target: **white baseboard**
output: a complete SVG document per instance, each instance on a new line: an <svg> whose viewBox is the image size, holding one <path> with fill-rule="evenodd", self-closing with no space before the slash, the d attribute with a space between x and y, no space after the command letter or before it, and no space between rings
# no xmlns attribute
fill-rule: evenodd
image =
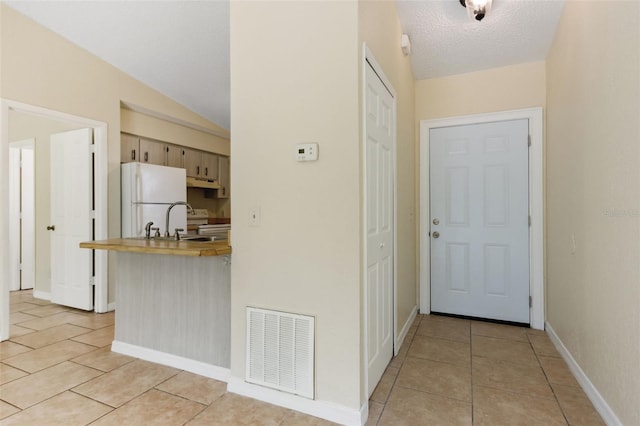
<svg viewBox="0 0 640 426"><path fill-rule="evenodd" d="M50 292L46 292L40 291L34 289L33 292L33 297L39 299L51 301L51 294Z"/></svg>
<svg viewBox="0 0 640 426"><path fill-rule="evenodd" d="M364 404L360 411L325 401L313 400L279 391L248 383L239 377L229 377L227 391L297 411L337 423L345 425L361 426L365 420L363 420L363 411L368 404Z"/></svg>
<svg viewBox="0 0 640 426"><path fill-rule="evenodd" d="M152 362L168 366L225 382L229 381L230 373L229 369L163 352L118 341L113 341L110 349L114 352L130 356Z"/></svg>
<svg viewBox="0 0 640 426"><path fill-rule="evenodd" d="M555 332L550 324L546 321L545 328L550 338L570 369L576 379L596 409L607 425L611 426L616 425L622 426L622 424L614 412L578 364Z"/></svg>
<svg viewBox="0 0 640 426"><path fill-rule="evenodd" d="M114 311L116 307L116 303L114 301L113 303L109 303L107 306L107 312L109 312Z"/></svg>
<svg viewBox="0 0 640 426"><path fill-rule="evenodd" d="M417 304L412 310L407 320L403 326L399 334L396 338L394 350L394 355L397 355L402 344L406 336L416 317L418 309Z"/></svg>

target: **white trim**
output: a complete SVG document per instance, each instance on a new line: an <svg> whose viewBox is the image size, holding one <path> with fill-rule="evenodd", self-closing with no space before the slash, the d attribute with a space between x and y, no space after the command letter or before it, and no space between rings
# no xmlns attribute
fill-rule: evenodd
<svg viewBox="0 0 640 426"><path fill-rule="evenodd" d="M614 412L572 356L559 337L548 322L546 322L545 330L566 363L585 393L607 425L618 425L622 426L622 422L618 418Z"/></svg>
<svg viewBox="0 0 640 426"><path fill-rule="evenodd" d="M49 292L39 291L34 289L33 292L33 297L38 299L50 301L51 299L51 293Z"/></svg>
<svg viewBox="0 0 640 426"><path fill-rule="evenodd" d="M434 128L520 119L529 119L529 132L532 144L529 153L529 203L532 222L530 229L530 294L532 298L532 306L530 310L530 327L543 330L545 314L544 293L544 201L543 192L544 188L543 125L543 113L541 107L525 109L420 121L420 261L420 313L430 313L430 288L429 213L429 129Z"/></svg>
<svg viewBox="0 0 640 426"><path fill-rule="evenodd" d="M362 141L361 153L362 175L362 232L361 241L363 253L362 274L363 289L362 294L364 305L363 314L364 336L362 365L364 366L364 389L368 399L369 380L368 369L368 321L366 305L368 299L367 288L367 265L368 261L367 254L367 204L366 187L367 165L366 160L367 156L366 147L366 108L365 104L366 90L366 68L369 64L390 93L393 99L393 147L392 151L393 177L393 234L394 242L393 255L394 259L392 315L393 319L392 328L394 346L397 339L396 325L398 321L397 316L397 255L398 251L397 240L397 216L397 169L396 165L397 153L397 95L393 86L367 45L363 42L363 50L361 76L362 117L361 115ZM392 352L398 354L395 346Z"/></svg>
<svg viewBox="0 0 640 426"><path fill-rule="evenodd" d="M272 404L301 412L310 415L328 420L339 424L359 426L363 424L362 419L362 409L356 410L326 401L315 400L248 383L242 379L237 377L231 376L228 381L227 390L229 392L245 396Z"/></svg>
<svg viewBox="0 0 640 426"><path fill-rule="evenodd" d="M117 353L168 366L203 376L226 382L230 379L230 369L202 362L171 354L155 350L114 340L111 345L111 351Z"/></svg>
<svg viewBox="0 0 640 426"><path fill-rule="evenodd" d="M110 312L115 310L116 308L116 302L111 302L113 303L109 303L107 307L107 312Z"/></svg>
<svg viewBox="0 0 640 426"><path fill-rule="evenodd" d="M96 214L95 218L96 239L106 239L108 235L108 217L107 204L108 190L107 167L107 148L108 136L106 123L7 99L0 99L0 208L0 235L8 235L8 204L6 200L8 193L8 113L10 109L35 116L67 121L94 129L95 155L95 186ZM0 341L9 339L9 323L8 256L4 255L8 250L8 239L1 239L0 247ZM94 303L96 312L106 312L107 308L108 282L108 256L106 251L96 251L95 299ZM34 296L40 292L34 291Z"/></svg>
<svg viewBox="0 0 640 426"><path fill-rule="evenodd" d="M0 235L6 236L9 235L9 204L7 200L9 196L9 158L8 109L3 101L0 110L0 219ZM9 283L10 279L9 262L9 238L0 238L0 341L8 340L10 335L10 308Z"/></svg>
<svg viewBox="0 0 640 426"><path fill-rule="evenodd" d="M409 316L402 329L396 338L394 350L394 355L398 355L399 350L405 339L417 315L418 308L416 304L413 308Z"/></svg>

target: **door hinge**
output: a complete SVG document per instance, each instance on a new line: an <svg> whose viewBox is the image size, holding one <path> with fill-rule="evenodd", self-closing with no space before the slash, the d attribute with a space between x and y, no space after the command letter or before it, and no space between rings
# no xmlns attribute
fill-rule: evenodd
<svg viewBox="0 0 640 426"><path fill-rule="evenodd" d="M528 218L528 226L531 227L532 223L531 215L529 215Z"/></svg>
<svg viewBox="0 0 640 426"><path fill-rule="evenodd" d="M529 306L531 309L532 305L532 296L529 296Z"/></svg>
<svg viewBox="0 0 640 426"><path fill-rule="evenodd" d="M89 282L90 286L95 286L95 277L90 277Z"/></svg>
<svg viewBox="0 0 640 426"><path fill-rule="evenodd" d="M96 217L96 212L95 210L91 210L89 213L89 218L91 219L95 219Z"/></svg>
<svg viewBox="0 0 640 426"><path fill-rule="evenodd" d="M532 144L531 139L531 135L528 135L528 145L530 148Z"/></svg>
<svg viewBox="0 0 640 426"><path fill-rule="evenodd" d="M90 146L90 153L95 153L96 151L96 146L97 145L93 144L91 145Z"/></svg>

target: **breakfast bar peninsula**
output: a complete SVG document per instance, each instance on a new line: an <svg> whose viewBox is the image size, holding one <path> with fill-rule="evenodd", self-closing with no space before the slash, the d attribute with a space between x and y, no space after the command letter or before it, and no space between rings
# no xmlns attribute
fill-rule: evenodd
<svg viewBox="0 0 640 426"><path fill-rule="evenodd" d="M81 248L116 251L117 255L115 334L112 351L159 363L221 380L227 380L230 364L230 274L231 248L226 241L200 241L159 239L123 238L80 243Z"/></svg>

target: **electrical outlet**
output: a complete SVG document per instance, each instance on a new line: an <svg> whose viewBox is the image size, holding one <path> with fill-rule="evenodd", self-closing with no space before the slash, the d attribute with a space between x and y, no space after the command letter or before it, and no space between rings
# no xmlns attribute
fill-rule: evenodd
<svg viewBox="0 0 640 426"><path fill-rule="evenodd" d="M249 226L254 227L258 227L260 224L260 208L259 206L255 206L250 209L249 214Z"/></svg>

